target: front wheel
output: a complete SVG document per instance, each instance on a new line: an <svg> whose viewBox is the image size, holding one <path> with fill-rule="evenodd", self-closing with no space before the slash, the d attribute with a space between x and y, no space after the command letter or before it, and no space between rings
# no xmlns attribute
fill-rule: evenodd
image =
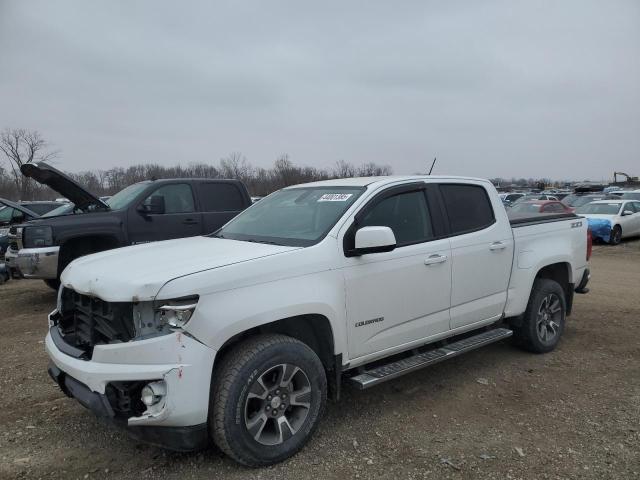
<svg viewBox="0 0 640 480"><path fill-rule="evenodd" d="M610 244L613 245L617 245L621 242L622 236L622 230L620 226L621 225L616 225L612 230L611 234L610 235Z"/></svg>
<svg viewBox="0 0 640 480"><path fill-rule="evenodd" d="M560 284L553 280L547 279L537 279L534 284L522 324L514 329L514 339L519 346L534 353L545 353L554 350L559 342L564 329L566 316L566 306L565 293Z"/></svg>
<svg viewBox="0 0 640 480"><path fill-rule="evenodd" d="M303 447L312 435L325 408L327 385L324 367L315 352L302 342L283 335L269 334L254 337L240 344L224 358L214 375L209 420L214 442L227 454L240 463L249 466L264 466L279 462L293 455Z"/></svg>

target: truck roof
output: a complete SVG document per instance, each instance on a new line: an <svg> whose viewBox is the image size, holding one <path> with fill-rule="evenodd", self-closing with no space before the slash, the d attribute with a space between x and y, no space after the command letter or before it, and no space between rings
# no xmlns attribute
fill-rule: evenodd
<svg viewBox="0 0 640 480"><path fill-rule="evenodd" d="M409 181L413 180L417 181L426 179L447 180L454 180L477 181L488 182L488 180L479 178L457 176L415 175L407 175L405 176L384 176L362 177L356 177L328 180L313 182L291 186L286 188L309 187L336 187L340 186L349 187L362 187L374 184L379 185L383 185L400 181Z"/></svg>
<svg viewBox="0 0 640 480"><path fill-rule="evenodd" d="M202 182L207 182L230 183L241 183L241 181L237 179L228 179L200 177L192 178L184 177L186 178L178 177L173 177L171 178L162 178L150 180L144 180L137 183L174 183L177 181Z"/></svg>

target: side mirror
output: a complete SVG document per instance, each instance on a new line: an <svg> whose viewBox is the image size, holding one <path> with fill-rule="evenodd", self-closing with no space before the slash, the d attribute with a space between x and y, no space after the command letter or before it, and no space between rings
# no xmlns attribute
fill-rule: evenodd
<svg viewBox="0 0 640 480"><path fill-rule="evenodd" d="M158 195L154 195L149 198L148 203L146 202L138 207L138 211L144 215L165 214L165 200L164 196Z"/></svg>
<svg viewBox="0 0 640 480"><path fill-rule="evenodd" d="M627 216L632 215L635 213L629 210L624 210L622 214L622 216Z"/></svg>
<svg viewBox="0 0 640 480"><path fill-rule="evenodd" d="M391 228L384 226L370 226L357 229L355 236L355 248L353 254L358 255L393 251L396 247L396 238Z"/></svg>

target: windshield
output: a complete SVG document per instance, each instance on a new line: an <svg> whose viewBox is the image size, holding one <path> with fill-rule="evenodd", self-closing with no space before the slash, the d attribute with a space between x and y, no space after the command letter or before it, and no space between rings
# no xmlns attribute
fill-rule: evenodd
<svg viewBox="0 0 640 480"><path fill-rule="evenodd" d="M224 227L214 234L214 237L262 243L269 243L290 246L307 246L315 244L323 238L345 212L361 194L365 188L341 187L303 187L278 191L258 202L233 219Z"/></svg>
<svg viewBox="0 0 640 480"><path fill-rule="evenodd" d="M568 200L565 197L564 203L569 206L575 208L580 207L589 203L604 199L600 196L576 196L575 198Z"/></svg>
<svg viewBox="0 0 640 480"><path fill-rule="evenodd" d="M11 221L13 213L13 208L6 207L4 206L0 206L0 223L8 223Z"/></svg>
<svg viewBox="0 0 640 480"><path fill-rule="evenodd" d="M611 215L615 215L619 212L621 205L620 203L591 203L576 209L576 213L581 214L594 214Z"/></svg>
<svg viewBox="0 0 640 480"><path fill-rule="evenodd" d="M621 197L622 199L631 200L640 200L640 192L625 192Z"/></svg>
<svg viewBox="0 0 640 480"><path fill-rule="evenodd" d="M534 200L539 200L540 195L522 195L514 201L514 204L519 204L523 202Z"/></svg>
<svg viewBox="0 0 640 480"><path fill-rule="evenodd" d="M147 188L148 184L149 183L143 182L128 186L108 199L106 202L112 210L118 210L127 207L143 190Z"/></svg>
<svg viewBox="0 0 640 480"><path fill-rule="evenodd" d="M520 213L539 212L540 210L541 204L537 203L518 203L511 207L510 212L516 213Z"/></svg>
<svg viewBox="0 0 640 480"><path fill-rule="evenodd" d="M53 203L34 203L30 204L24 204L24 207L28 208L31 211L39 215L45 214L53 210L53 209L58 208L59 204Z"/></svg>
<svg viewBox="0 0 640 480"><path fill-rule="evenodd" d="M53 217L73 213L74 208L74 204L70 203L66 203L58 207L43 215L42 216L41 218L48 217Z"/></svg>

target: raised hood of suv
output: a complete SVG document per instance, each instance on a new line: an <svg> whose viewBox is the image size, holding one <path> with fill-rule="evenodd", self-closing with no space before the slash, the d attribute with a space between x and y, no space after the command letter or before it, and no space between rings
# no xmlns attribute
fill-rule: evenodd
<svg viewBox="0 0 640 480"><path fill-rule="evenodd" d="M91 205L100 210L108 210L109 206L84 188L75 181L62 172L44 162L23 164L20 168L22 174L33 179L39 183L49 187L72 202L78 208L86 211Z"/></svg>
<svg viewBox="0 0 640 480"><path fill-rule="evenodd" d="M208 270L215 269L299 249L301 247L289 247L207 237L194 237L184 239L170 240L106 251L77 259L68 266L63 273L61 279L63 285L85 295L95 296L103 300L115 302L152 300L166 283L176 278Z"/></svg>

